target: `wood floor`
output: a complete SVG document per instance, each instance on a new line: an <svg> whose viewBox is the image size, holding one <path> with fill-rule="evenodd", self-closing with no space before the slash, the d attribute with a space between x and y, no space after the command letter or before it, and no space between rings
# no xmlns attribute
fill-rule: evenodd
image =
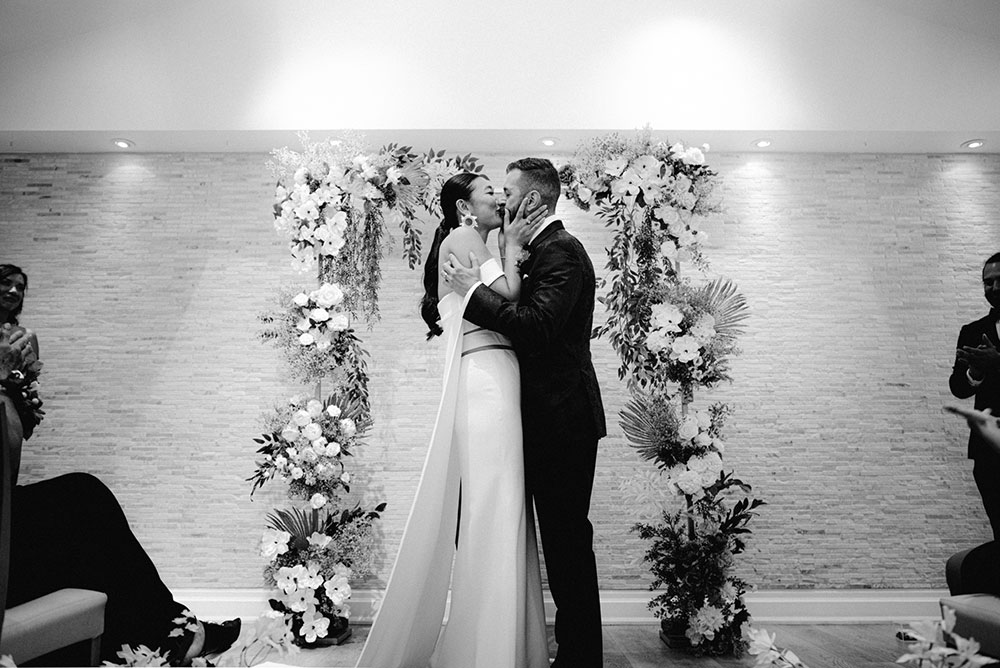
<svg viewBox="0 0 1000 668"><path fill-rule="evenodd" d="M886 624L852 624L848 625L776 625L764 626L769 632L777 633L777 646L791 648L809 668L899 668L895 660L906 651L906 645L894 636L902 627ZM693 657L682 651L669 649L659 640L657 625L604 626L605 668L745 668L754 665L753 657L748 656L738 659L729 658ZM368 629L364 626L357 626L351 639L342 646L303 651L293 656L283 657L273 654L265 659L273 665L353 667L363 645Z"/></svg>

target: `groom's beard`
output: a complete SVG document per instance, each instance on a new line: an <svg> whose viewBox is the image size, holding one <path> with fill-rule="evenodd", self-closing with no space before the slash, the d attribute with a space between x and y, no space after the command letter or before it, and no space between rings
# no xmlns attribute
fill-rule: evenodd
<svg viewBox="0 0 1000 668"><path fill-rule="evenodd" d="M988 293L987 292L985 296L988 302L992 307L996 309L1000 309L1000 292L995 291Z"/></svg>

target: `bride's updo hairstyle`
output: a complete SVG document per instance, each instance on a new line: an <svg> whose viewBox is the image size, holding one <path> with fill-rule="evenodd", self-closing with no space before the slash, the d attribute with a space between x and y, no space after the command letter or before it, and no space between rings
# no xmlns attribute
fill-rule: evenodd
<svg viewBox="0 0 1000 668"><path fill-rule="evenodd" d="M482 175L469 172L463 172L453 176L443 185L440 196L440 205L443 218L436 230L425 261L423 281L425 292L420 305L421 316L428 325L429 329L427 336L428 340L444 332L438 323L440 316L437 305L438 301L439 275L438 268L439 250L442 243L449 233L459 225L457 206L458 200L470 199L473 189L472 185L478 178L487 178Z"/></svg>

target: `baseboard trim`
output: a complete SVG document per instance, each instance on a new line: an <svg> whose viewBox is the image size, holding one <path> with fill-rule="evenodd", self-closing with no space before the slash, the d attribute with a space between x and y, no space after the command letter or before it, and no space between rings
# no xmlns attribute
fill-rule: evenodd
<svg viewBox="0 0 1000 668"><path fill-rule="evenodd" d="M947 590L855 590L774 590L753 592L747 595L747 603L755 622L759 624L776 623L794 624L903 623L915 620L937 618L939 614L939 599L948 595ZM270 592L263 589L191 589L174 589L175 598L189 607L200 619L217 620L237 617L250 621L269 608L267 601ZM656 620L646 606L652 594L644 590L609 590L601 592L602 612L604 624L655 624ZM361 623L371 622L381 593L376 590L355 589L350 602L352 619ZM551 623L554 612L551 596L545 591L546 614Z"/></svg>

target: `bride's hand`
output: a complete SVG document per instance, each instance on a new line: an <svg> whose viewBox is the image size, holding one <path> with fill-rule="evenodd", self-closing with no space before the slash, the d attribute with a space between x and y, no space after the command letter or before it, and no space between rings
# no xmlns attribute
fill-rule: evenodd
<svg viewBox="0 0 1000 668"><path fill-rule="evenodd" d="M508 220L505 225L504 235L506 246L519 248L527 245L533 235L538 229L547 216L547 207L541 203L534 206L531 210L527 210L527 199L523 199L513 217L509 209L506 213Z"/></svg>

